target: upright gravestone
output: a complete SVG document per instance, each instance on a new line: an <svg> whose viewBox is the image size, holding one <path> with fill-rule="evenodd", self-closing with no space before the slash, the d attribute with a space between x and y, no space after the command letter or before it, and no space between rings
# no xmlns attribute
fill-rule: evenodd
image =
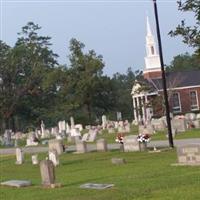
<svg viewBox="0 0 200 200"><path fill-rule="evenodd" d="M49 151L54 150L56 150L58 154L59 155L63 153L63 145L61 140L53 139L54 140L49 140L48 145L49 143Z"/></svg>
<svg viewBox="0 0 200 200"><path fill-rule="evenodd" d="M40 162L40 170L42 182L42 185L45 187L51 187L54 183L55 185L55 171L53 162L49 160L44 160Z"/></svg>
<svg viewBox="0 0 200 200"><path fill-rule="evenodd" d="M102 125L103 129L105 129L107 124L107 120L105 115L103 115L102 118Z"/></svg>
<svg viewBox="0 0 200 200"><path fill-rule="evenodd" d="M177 152L178 160L179 164L188 165L200 165L200 144L188 144L186 145L178 146L177 148Z"/></svg>
<svg viewBox="0 0 200 200"><path fill-rule="evenodd" d="M124 150L125 152L129 152L140 151L139 143L137 139L137 136L135 135L131 135L129 136L125 136L123 142L124 140Z"/></svg>
<svg viewBox="0 0 200 200"><path fill-rule="evenodd" d="M89 135L88 142L94 142L97 136L97 130L89 130Z"/></svg>
<svg viewBox="0 0 200 200"><path fill-rule="evenodd" d="M23 150L20 148L16 148L16 164L20 165L21 164L24 162L24 157Z"/></svg>
<svg viewBox="0 0 200 200"><path fill-rule="evenodd" d="M76 153L86 153L87 151L87 145L85 141L80 141L82 140L76 142Z"/></svg>
<svg viewBox="0 0 200 200"><path fill-rule="evenodd" d="M41 138L45 138L45 125L43 121L41 121Z"/></svg>
<svg viewBox="0 0 200 200"><path fill-rule="evenodd" d="M59 121L58 123L59 133L64 133L65 135L66 131L66 123L64 119L63 121Z"/></svg>
<svg viewBox="0 0 200 200"><path fill-rule="evenodd" d="M11 136L12 132L12 130L6 129L4 135L4 145L7 146L12 146Z"/></svg>
<svg viewBox="0 0 200 200"><path fill-rule="evenodd" d="M59 159L57 151L54 149L52 150L50 150L49 153L49 160L51 160L53 162L54 166L58 166L59 164Z"/></svg>
<svg viewBox="0 0 200 200"><path fill-rule="evenodd" d="M32 164L34 165L38 165L39 161L38 163L38 155L36 154L34 155L32 155Z"/></svg>
<svg viewBox="0 0 200 200"><path fill-rule="evenodd" d="M101 139L97 140L97 141L96 145L97 151L107 151L107 143L105 139Z"/></svg>
<svg viewBox="0 0 200 200"><path fill-rule="evenodd" d="M178 119L174 118L173 120L172 118L172 125L173 129L175 129L178 133L181 132L185 132L187 128L186 121L185 119Z"/></svg>
<svg viewBox="0 0 200 200"><path fill-rule="evenodd" d="M71 129L74 129L75 128L75 124L74 119L73 117L70 117L70 121Z"/></svg>

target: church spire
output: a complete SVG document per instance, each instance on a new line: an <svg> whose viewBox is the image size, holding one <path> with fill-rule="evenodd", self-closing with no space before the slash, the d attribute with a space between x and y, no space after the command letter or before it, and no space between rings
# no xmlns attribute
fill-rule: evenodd
<svg viewBox="0 0 200 200"><path fill-rule="evenodd" d="M147 15L147 36L152 36L151 28L150 25L149 21L149 17Z"/></svg>
<svg viewBox="0 0 200 200"><path fill-rule="evenodd" d="M153 34L152 33L148 16L147 17L147 24L146 31L147 29L146 38L146 49L145 66L145 70L143 70L147 72L161 70L159 55L157 53L156 49L156 45Z"/></svg>

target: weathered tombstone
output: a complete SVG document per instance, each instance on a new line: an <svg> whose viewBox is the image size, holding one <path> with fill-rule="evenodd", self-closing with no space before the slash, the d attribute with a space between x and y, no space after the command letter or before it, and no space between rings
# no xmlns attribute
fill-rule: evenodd
<svg viewBox="0 0 200 200"><path fill-rule="evenodd" d="M126 162L124 158L112 158L111 160L112 164L125 164Z"/></svg>
<svg viewBox="0 0 200 200"><path fill-rule="evenodd" d="M193 123L194 127L196 128L200 128L200 120L194 120Z"/></svg>
<svg viewBox="0 0 200 200"><path fill-rule="evenodd" d="M89 135L88 142L94 142L96 138L97 134L97 131L95 130L89 130Z"/></svg>
<svg viewBox="0 0 200 200"><path fill-rule="evenodd" d="M41 138L45 138L45 125L43 121L41 121Z"/></svg>
<svg viewBox="0 0 200 200"><path fill-rule="evenodd" d="M178 160L179 164L190 165L200 165L200 144L188 144L186 145L178 146L177 148L177 152Z"/></svg>
<svg viewBox="0 0 200 200"><path fill-rule="evenodd" d="M105 115L103 115L102 118L102 125L103 129L105 129L107 124L107 120Z"/></svg>
<svg viewBox="0 0 200 200"><path fill-rule="evenodd" d="M97 140L97 141L96 145L97 151L107 151L107 143L105 139L101 139Z"/></svg>
<svg viewBox="0 0 200 200"><path fill-rule="evenodd" d="M49 160L51 160L53 162L54 166L58 166L59 164L59 159L57 151L54 149L52 150L50 150L49 153Z"/></svg>
<svg viewBox="0 0 200 200"><path fill-rule="evenodd" d="M123 120L122 119L122 113L121 112L117 112L117 121Z"/></svg>
<svg viewBox="0 0 200 200"><path fill-rule="evenodd" d="M123 141L124 143L124 151L127 152L140 151L139 143L137 139L137 136L135 135L131 135L129 136L125 136Z"/></svg>
<svg viewBox="0 0 200 200"><path fill-rule="evenodd" d="M40 162L40 170L42 182L42 185L45 187L51 187L54 183L55 185L55 170L53 162L49 160L44 160Z"/></svg>
<svg viewBox="0 0 200 200"><path fill-rule="evenodd" d="M59 121L58 123L59 133L64 133L65 135L66 131L66 123L64 119L63 121Z"/></svg>
<svg viewBox="0 0 200 200"><path fill-rule="evenodd" d="M58 154L59 155L63 153L63 145L61 140L57 140L56 139L52 140L49 140L48 144L49 142L49 151L54 150L56 150Z"/></svg>
<svg viewBox="0 0 200 200"><path fill-rule="evenodd" d="M82 141L87 141L89 137L89 134L87 133L85 133L82 138Z"/></svg>
<svg viewBox="0 0 200 200"><path fill-rule="evenodd" d="M38 165L39 161L38 163L38 155L36 154L34 155L32 155L32 164L34 165Z"/></svg>
<svg viewBox="0 0 200 200"><path fill-rule="evenodd" d="M70 121L71 129L74 129L75 128L75 124L74 119L73 117L70 117Z"/></svg>
<svg viewBox="0 0 200 200"><path fill-rule="evenodd" d="M12 146L11 136L12 132L12 130L8 129L6 129L4 135L4 145L7 146Z"/></svg>
<svg viewBox="0 0 200 200"><path fill-rule="evenodd" d="M194 121L196 118L196 114L194 113L186 113L185 115L185 119L188 120Z"/></svg>
<svg viewBox="0 0 200 200"><path fill-rule="evenodd" d="M151 125L152 125L155 131L161 131L165 130L166 126L165 128L165 124L164 120L160 119L155 119L151 121Z"/></svg>
<svg viewBox="0 0 200 200"><path fill-rule="evenodd" d="M76 153L86 153L87 151L87 145L85 141L80 141L82 140L76 142Z"/></svg>
<svg viewBox="0 0 200 200"><path fill-rule="evenodd" d="M186 121L185 119L174 119L176 118L172 119L171 123L172 121L172 125L173 129L174 129L178 132L185 132L187 128Z"/></svg>
<svg viewBox="0 0 200 200"><path fill-rule="evenodd" d="M16 187L18 188L30 186L32 185L31 181L27 180L8 180L10 181L1 182L1 185L5 186Z"/></svg>
<svg viewBox="0 0 200 200"><path fill-rule="evenodd" d="M16 148L16 164L20 165L21 164L24 162L24 154L22 149L20 148Z"/></svg>

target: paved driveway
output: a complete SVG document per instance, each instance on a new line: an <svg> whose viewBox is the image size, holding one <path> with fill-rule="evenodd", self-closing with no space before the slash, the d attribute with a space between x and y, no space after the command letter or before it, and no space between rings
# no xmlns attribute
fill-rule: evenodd
<svg viewBox="0 0 200 200"><path fill-rule="evenodd" d="M48 147L24 147L23 149L25 153L32 153L30 154L37 153L48 152ZM200 138L196 138L194 139L184 139L174 140L174 146L177 146L185 144L197 143L200 144ZM148 143L148 147L154 147L158 148L169 147L169 143L168 140L163 140L159 141L150 141L152 142ZM7 154L15 154L15 148L3 148L5 149L0 149L0 155ZM108 148L109 150L120 149L120 145L116 143L114 144L108 144ZM88 150L91 151L95 151L96 149L96 145L94 144L88 144ZM67 147L66 152L76 151L74 150L76 150L74 145Z"/></svg>

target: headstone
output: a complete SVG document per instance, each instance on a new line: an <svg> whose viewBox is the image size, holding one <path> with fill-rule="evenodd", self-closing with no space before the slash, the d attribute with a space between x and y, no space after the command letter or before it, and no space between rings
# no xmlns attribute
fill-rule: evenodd
<svg viewBox="0 0 200 200"><path fill-rule="evenodd" d="M65 134L66 130L66 123L64 119L63 121L59 121L58 123L59 133L63 133L64 132Z"/></svg>
<svg viewBox="0 0 200 200"><path fill-rule="evenodd" d="M40 162L40 170L42 182L42 185L46 187L51 187L52 184L55 184L55 170L53 162L49 160L44 160Z"/></svg>
<svg viewBox="0 0 200 200"><path fill-rule="evenodd" d="M87 151L87 145L85 141L79 141L77 142L76 143L76 153L86 153Z"/></svg>
<svg viewBox="0 0 200 200"><path fill-rule="evenodd" d="M45 125L43 121L41 121L41 138L45 138Z"/></svg>
<svg viewBox="0 0 200 200"><path fill-rule="evenodd" d="M112 164L125 164L126 162L124 158L112 158L111 160Z"/></svg>
<svg viewBox="0 0 200 200"><path fill-rule="evenodd" d="M10 181L1 182L1 185L5 186L16 187L18 188L23 187L31 186L32 185L31 181L27 180L8 180Z"/></svg>
<svg viewBox="0 0 200 200"><path fill-rule="evenodd" d="M131 135L129 136L125 136L123 140L124 144L124 151L127 152L140 151L139 143L137 139L137 136L135 135Z"/></svg>
<svg viewBox="0 0 200 200"><path fill-rule="evenodd" d="M181 164L190 165L200 165L200 144L188 144L186 145L178 146L177 149L178 162Z"/></svg>
<svg viewBox="0 0 200 200"><path fill-rule="evenodd" d="M200 114L199 112L196 116L197 117L195 118L200 120Z"/></svg>
<svg viewBox="0 0 200 200"><path fill-rule="evenodd" d="M187 128L186 121L185 119L174 119L176 118L172 119L172 121L171 121L173 129L174 129L178 132L185 132Z"/></svg>
<svg viewBox="0 0 200 200"><path fill-rule="evenodd" d="M196 114L194 113L186 113L185 115L185 119L188 120L194 121L196 118Z"/></svg>
<svg viewBox="0 0 200 200"><path fill-rule="evenodd" d="M73 117L70 117L70 121L71 129L74 129L75 128L75 124L74 119Z"/></svg>
<svg viewBox="0 0 200 200"><path fill-rule="evenodd" d="M4 145L7 146L12 146L11 136L12 132L12 130L8 129L6 129L4 135Z"/></svg>
<svg viewBox="0 0 200 200"><path fill-rule="evenodd" d="M114 184L106 184L92 183L87 183L82 185L81 184L80 188L91 189L96 189L100 190L109 188L114 186Z"/></svg>
<svg viewBox="0 0 200 200"><path fill-rule="evenodd" d="M151 124L153 127L155 131L164 131L166 127L165 128L165 123L163 119L153 119L151 122Z"/></svg>
<svg viewBox="0 0 200 200"><path fill-rule="evenodd" d="M123 120L122 119L122 113L121 112L117 112L117 121Z"/></svg>
<svg viewBox="0 0 200 200"><path fill-rule="evenodd" d="M53 162L54 166L58 166L59 164L59 159L57 151L55 149L50 151L49 152L49 160L51 160Z"/></svg>
<svg viewBox="0 0 200 200"><path fill-rule="evenodd" d="M16 164L20 165L21 164L24 162L24 154L21 148L16 148Z"/></svg>
<svg viewBox="0 0 200 200"><path fill-rule="evenodd" d="M49 142L49 151L54 150L56 150L58 154L59 155L63 153L63 145L61 140L60 140L52 139L54 140L49 140L48 144Z"/></svg>
<svg viewBox="0 0 200 200"><path fill-rule="evenodd" d="M38 163L38 155L36 154L34 155L32 155L32 164L34 165L38 165L39 161Z"/></svg>
<svg viewBox="0 0 200 200"><path fill-rule="evenodd" d="M89 135L88 142L94 142L96 138L97 134L97 131L95 130L89 130Z"/></svg>
<svg viewBox="0 0 200 200"><path fill-rule="evenodd" d="M83 129L83 128L82 124L77 124L76 123L75 128L79 129L80 133Z"/></svg>
<svg viewBox="0 0 200 200"><path fill-rule="evenodd" d="M72 128L71 131L70 136L71 134L71 137L81 136L81 133L78 128Z"/></svg>
<svg viewBox="0 0 200 200"><path fill-rule="evenodd" d="M193 123L194 127L196 128L200 128L200 120L194 120Z"/></svg>
<svg viewBox="0 0 200 200"><path fill-rule="evenodd" d="M103 115L102 118L102 125L103 129L105 129L107 124L107 120L105 115Z"/></svg>
<svg viewBox="0 0 200 200"><path fill-rule="evenodd" d="M88 141L89 135L88 133L85 133L82 138L82 141Z"/></svg>
<svg viewBox="0 0 200 200"><path fill-rule="evenodd" d="M115 129L112 127L110 128L108 128L108 133L111 133L109 134L115 133Z"/></svg>
<svg viewBox="0 0 200 200"><path fill-rule="evenodd" d="M97 151L107 151L107 143L105 139L101 139L97 140L97 141L96 145Z"/></svg>

